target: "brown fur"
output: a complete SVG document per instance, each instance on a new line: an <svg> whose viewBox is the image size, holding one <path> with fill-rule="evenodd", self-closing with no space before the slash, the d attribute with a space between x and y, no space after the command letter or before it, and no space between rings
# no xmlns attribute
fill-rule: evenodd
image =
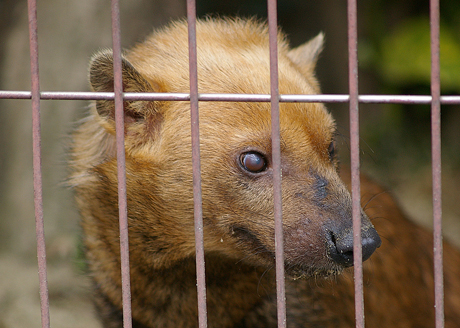
<svg viewBox="0 0 460 328"><path fill-rule="evenodd" d="M200 128L204 232L209 327L276 327L276 310L274 275L274 237L270 125L270 105L265 103L200 102ZM197 327L197 315L189 104L185 102L155 102L133 101L125 103L125 137L133 318L135 327ZM338 174L333 148L335 128L333 119L321 104L285 103L280 105L282 166L283 214L286 274L292 278L306 278L287 281L288 327L354 327L354 292L350 269L339 275L350 264L336 245L346 245L351 232L351 206L350 195ZM96 304L105 327L121 327L121 297L114 115L113 102L99 100L74 136L71 181L81 213L87 259L95 287ZM367 216L386 218L373 220L383 239L383 245L365 266L366 321L369 327L430 327L433 323L433 292L431 235L405 219L389 194L381 194L370 203ZM199 93L270 93L267 26L251 20L200 20L197 26ZM123 61L123 82L125 92L189 92L187 30L185 22L177 22L153 34L126 54ZM279 38L279 88L281 94L310 94L320 92L313 70L323 42L321 35L299 48L290 49L281 32ZM460 253L446 243L445 247L446 327L460 327ZM108 50L93 57L90 70L90 81L95 91L113 91L112 57ZM248 172L240 162L249 151L264 154L266 165L261 172ZM369 256L381 242L368 218L362 212L362 237L371 241ZM362 190L368 199L382 190L364 178Z"/></svg>

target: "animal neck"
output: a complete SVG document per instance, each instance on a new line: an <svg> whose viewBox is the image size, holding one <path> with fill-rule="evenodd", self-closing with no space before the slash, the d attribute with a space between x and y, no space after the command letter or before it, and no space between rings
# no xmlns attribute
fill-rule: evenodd
<svg viewBox="0 0 460 328"><path fill-rule="evenodd" d="M205 259L206 265L206 278L208 325L211 327L216 324L220 327L233 327L244 323L244 327L251 327L250 321L260 325L260 320L274 322L276 327L276 310L273 311L273 318L258 318L258 310L272 303L275 297L275 283L273 270L248 265L216 255L207 255ZM157 327L196 327L199 322L189 319L198 317L195 258L188 258L166 269L145 272L145 268L132 268L132 277L145 280L141 283L133 284L132 295L134 317L142 317L146 320L144 324ZM143 316L137 316L134 312L138 312ZM142 286L141 290L134 286Z"/></svg>

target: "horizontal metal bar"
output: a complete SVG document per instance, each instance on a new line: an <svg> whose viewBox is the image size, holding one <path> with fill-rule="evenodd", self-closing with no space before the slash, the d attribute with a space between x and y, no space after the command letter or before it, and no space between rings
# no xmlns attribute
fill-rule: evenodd
<svg viewBox="0 0 460 328"><path fill-rule="evenodd" d="M433 98L429 95L360 95L358 99L360 103L377 104L399 103L400 104L431 104ZM40 93L40 100L114 100L114 92L71 92L48 91ZM242 102L270 102L270 94L215 94L199 94L198 101L205 101ZM344 103L349 102L349 95L337 94L301 95L288 94L286 95L280 95L280 102L310 102L333 103ZM145 101L190 101L190 94L186 93L125 93L123 98L127 101L132 101L136 100ZM0 99L31 99L31 91L8 91L0 90ZM460 104L460 95L443 95L440 100L442 105L451 105Z"/></svg>
<svg viewBox="0 0 460 328"><path fill-rule="evenodd" d="M6 91L0 90L0 99L31 99L31 92L29 91Z"/></svg>

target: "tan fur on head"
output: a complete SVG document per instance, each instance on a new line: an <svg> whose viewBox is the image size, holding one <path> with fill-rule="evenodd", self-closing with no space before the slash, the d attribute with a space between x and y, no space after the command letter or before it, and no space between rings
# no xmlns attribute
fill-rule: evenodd
<svg viewBox="0 0 460 328"><path fill-rule="evenodd" d="M192 263L195 253L189 107L188 102L124 101L127 189L134 316L139 310L146 322L158 322L154 309L142 309L142 298L172 297L170 285L160 278L163 271L194 279L192 275L175 268L183 262ZM228 270L265 270L274 264L274 237L271 152L271 116L269 103L201 102L200 107L200 133L205 250L207 257L218 256L217 268L233 263ZM335 262L341 255L334 246L351 225L351 204L349 194L338 177L335 160L331 154L335 130L334 121L323 105L315 103L282 103L280 108L286 271L293 276L327 275L340 272L351 261ZM119 271L117 188L114 109L113 101L97 100L90 116L77 131L74 138L72 183L75 188L85 236L86 255L99 292L112 306L119 307L120 278ZM268 26L254 20L230 19L197 21L198 81L199 92L266 94L270 91ZM123 92L189 92L188 36L186 23L182 20L153 33L148 39L125 54L122 59ZM320 92L314 75L314 68L323 43L323 34L295 49L290 49L283 33L278 33L279 89L281 94L312 94ZM113 60L111 52L106 50L94 55L90 65L90 82L94 91L113 92ZM242 163L248 154L262 163L261 170L253 172ZM374 229L363 213L363 235ZM237 288L229 294L215 293L223 298L242 291ZM208 280L213 279L219 270L207 272ZM237 284L247 284L246 277L241 277Z"/></svg>
<svg viewBox="0 0 460 328"><path fill-rule="evenodd" d="M271 159L271 114L270 103L200 102L199 106L203 214L208 316L208 327L276 327L276 291L274 267L273 171ZM134 327L197 327L197 308L190 121L190 102L144 101L124 101L127 194L133 317ZM288 327L354 327L354 289L351 277L337 275L353 263L353 241L350 194L338 174L334 148L335 122L323 105L316 103L280 103L280 112L283 226L285 269L288 277L315 279L290 281L286 286ZM112 101L95 101L89 115L74 134L70 179L82 217L85 251L94 285L96 305L106 328L122 327L117 175L114 106ZM366 319L370 327L427 327L433 321L430 285L432 281L429 235L406 220L389 195L382 195L379 202L366 210L375 217L383 216L393 222L377 220L387 239L386 249L373 257L372 268L366 293ZM270 90L269 49L267 25L251 19L208 19L197 22L198 82L199 93L229 93L268 94ZM122 60L123 92L189 92L188 36L186 22L179 21L153 33L147 40L125 53ZM317 94L320 90L313 71L325 38L321 35L292 50L281 31L278 35L279 88L280 94ZM446 299L453 305L446 310L448 327L458 327L460 302L459 270L460 254L447 246L448 257ZM94 91L113 92L113 61L111 52L107 50L94 55L90 65L90 81ZM362 212L361 236L364 261L380 246L380 238L366 214ZM381 193L372 183L364 179L363 192ZM319 282L318 277L335 276L334 281ZM401 297L400 289L407 291L407 297Z"/></svg>

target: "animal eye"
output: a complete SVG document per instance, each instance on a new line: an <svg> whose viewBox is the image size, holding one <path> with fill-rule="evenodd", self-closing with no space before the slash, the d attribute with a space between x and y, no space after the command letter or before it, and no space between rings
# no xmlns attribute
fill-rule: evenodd
<svg viewBox="0 0 460 328"><path fill-rule="evenodd" d="M252 173L258 173L264 171L267 167L267 162L264 156L261 154L257 152L246 152L248 153L243 153L240 157L240 163L243 168L248 171Z"/></svg>
<svg viewBox="0 0 460 328"><path fill-rule="evenodd" d="M335 146L335 142L333 141L329 144L328 149L329 157L331 161L333 161L335 157L336 153Z"/></svg>

